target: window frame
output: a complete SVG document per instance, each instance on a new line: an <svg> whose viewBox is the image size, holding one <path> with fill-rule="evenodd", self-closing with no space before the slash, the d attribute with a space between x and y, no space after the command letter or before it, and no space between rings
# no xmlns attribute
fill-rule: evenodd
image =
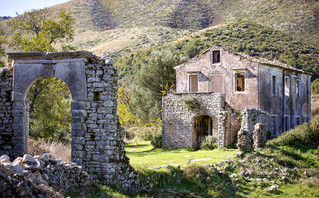
<svg viewBox="0 0 319 198"><path fill-rule="evenodd" d="M275 114L271 114L271 118L275 120L273 120L274 123L274 125L273 128L274 126L273 130L274 128L273 135L276 136L278 135L278 119L277 121L278 116Z"/></svg>
<svg viewBox="0 0 319 198"><path fill-rule="evenodd" d="M245 93L247 89L246 84L246 70L244 71L237 70L239 71L235 71L234 74L234 83L235 81L234 86L234 93ZM237 88L237 74L243 74L244 78L244 91L238 91Z"/></svg>
<svg viewBox="0 0 319 198"><path fill-rule="evenodd" d="M285 98L289 98L291 94L291 82L289 81L291 81L289 76L285 76L284 86L285 94ZM288 84L287 82L288 85L288 88L286 88L286 80L288 80ZM286 89L288 89L288 94L285 92L287 92Z"/></svg>
<svg viewBox="0 0 319 198"><path fill-rule="evenodd" d="M277 96L278 90L278 83L277 80L278 82L277 77L276 75L272 75L271 80L271 90L272 96ZM274 81L275 79L275 83Z"/></svg>
<svg viewBox="0 0 319 198"><path fill-rule="evenodd" d="M299 98L301 96L300 91L301 91L300 86L301 86L300 81L299 77L298 79L297 77L296 81L295 85L296 83L296 97Z"/></svg>
<svg viewBox="0 0 319 198"><path fill-rule="evenodd" d="M297 115L295 115L295 127L301 125L302 125L301 116ZM300 123L298 124L297 120L299 119Z"/></svg>
<svg viewBox="0 0 319 198"><path fill-rule="evenodd" d="M291 115L284 115L284 132L289 131L291 129L290 116ZM286 119L287 117L288 124L287 125L288 129L286 129Z"/></svg>
<svg viewBox="0 0 319 198"><path fill-rule="evenodd" d="M214 66L215 65L221 64L221 50L212 50L212 58L211 62ZM214 62L214 53L217 52L218 52L219 57L219 61L218 62ZM218 57L217 55L217 59L218 61Z"/></svg>
<svg viewBox="0 0 319 198"><path fill-rule="evenodd" d="M188 93L198 93L199 91L199 77L198 73L194 73L196 72L192 73L189 73L188 76ZM197 76L197 91L196 92L192 92L191 89L191 76Z"/></svg>

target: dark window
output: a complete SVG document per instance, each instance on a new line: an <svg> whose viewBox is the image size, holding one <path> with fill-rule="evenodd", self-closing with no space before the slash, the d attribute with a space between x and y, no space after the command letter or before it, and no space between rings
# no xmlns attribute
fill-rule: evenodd
<svg viewBox="0 0 319 198"><path fill-rule="evenodd" d="M235 74L236 86L236 91L239 92L245 91L245 73L237 73Z"/></svg>
<svg viewBox="0 0 319 198"><path fill-rule="evenodd" d="M277 81L276 76L272 76L272 94L275 95L277 94Z"/></svg>
<svg viewBox="0 0 319 198"><path fill-rule="evenodd" d="M296 119L296 125L301 125L301 117L297 116Z"/></svg>
<svg viewBox="0 0 319 198"><path fill-rule="evenodd" d="M284 119L284 131L288 131L290 128L290 123L289 116L285 116Z"/></svg>
<svg viewBox="0 0 319 198"><path fill-rule="evenodd" d="M296 96L299 97L300 97L300 82L298 79L296 82Z"/></svg>
<svg viewBox="0 0 319 198"><path fill-rule="evenodd" d="M220 63L220 51L213 51L213 64L218 63Z"/></svg>
<svg viewBox="0 0 319 198"><path fill-rule="evenodd" d="M274 128L273 135L276 136L277 134L277 118L276 120L277 116L275 115L273 115L272 117L273 123L273 128L274 126L273 130Z"/></svg>

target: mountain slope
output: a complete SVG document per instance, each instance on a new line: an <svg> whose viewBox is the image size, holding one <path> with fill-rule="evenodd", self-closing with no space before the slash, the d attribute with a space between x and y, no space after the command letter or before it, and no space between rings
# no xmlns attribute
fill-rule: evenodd
<svg viewBox="0 0 319 198"><path fill-rule="evenodd" d="M75 27L76 29L75 40L72 44L79 50L89 50L101 56L109 56L113 58L127 54L133 51L158 45L177 39L189 33L219 24L229 23L239 18L263 24L274 29L279 30L299 36L303 41L315 43L319 43L319 1L315 0L203 0L177 0L173 1L167 0L72 0L66 3L50 7L53 16L57 16L58 11L62 8L71 13L76 23Z"/></svg>

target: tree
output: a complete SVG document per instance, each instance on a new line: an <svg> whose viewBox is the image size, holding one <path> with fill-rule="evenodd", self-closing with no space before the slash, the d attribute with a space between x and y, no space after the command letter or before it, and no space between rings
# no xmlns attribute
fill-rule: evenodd
<svg viewBox="0 0 319 198"><path fill-rule="evenodd" d="M5 56L5 50L3 46L3 43L4 45L7 41L5 35L4 37L5 33L1 26L0 27L0 58L4 56ZM4 67L5 65L5 64L1 59L0 61L0 67Z"/></svg>
<svg viewBox="0 0 319 198"><path fill-rule="evenodd" d="M143 65L139 73L136 78L132 88L132 93L131 110L137 117L141 122L152 122L157 119L161 118L161 111L162 105L161 100L162 96L166 94L169 89L175 87L175 80L176 80L174 67L180 64L185 61L185 57L178 52L175 47L169 46L168 47L158 50L153 51L151 58L147 64Z"/></svg>
<svg viewBox="0 0 319 198"><path fill-rule="evenodd" d="M57 51L56 44L58 43L62 44L61 50L65 50L69 47L63 44L73 40L74 32L73 26L74 22L73 18L67 13L63 10L61 10L58 17L58 21L48 18L50 12L48 8L40 10L35 10L31 12L27 12L14 18L7 23L11 28L11 32L14 33L11 39L9 44L13 49L17 50L21 50L24 52L38 51L41 52L48 52Z"/></svg>
<svg viewBox="0 0 319 198"><path fill-rule="evenodd" d="M30 123L29 128L31 137L38 138L46 138L58 140L62 140L65 139L71 120L70 104L71 96L69 88L60 79L43 79L35 82L31 87L28 93L29 111ZM69 49L72 49L64 44L67 43L73 39L74 34L74 30L73 26L74 22L73 18L63 10L61 10L57 20L49 19L50 13L48 8L41 10L35 10L31 12L27 12L14 18L10 22L6 23L11 27L11 32L14 33L9 44L13 49L25 52L37 51L42 52L57 51ZM57 45L61 45L60 49Z"/></svg>

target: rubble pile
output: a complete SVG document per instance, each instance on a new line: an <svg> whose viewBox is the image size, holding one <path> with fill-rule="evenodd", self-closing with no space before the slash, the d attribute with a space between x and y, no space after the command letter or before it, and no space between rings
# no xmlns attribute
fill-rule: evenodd
<svg viewBox="0 0 319 198"><path fill-rule="evenodd" d="M30 197L34 196L41 197L59 197L71 190L83 193L94 190L96 185L91 177L86 172L81 169L83 168L75 163L68 163L53 158L51 154L46 153L42 157L38 156L33 156L26 154L22 157L18 157L12 163L7 155L2 155L0 158L0 197Z"/></svg>

